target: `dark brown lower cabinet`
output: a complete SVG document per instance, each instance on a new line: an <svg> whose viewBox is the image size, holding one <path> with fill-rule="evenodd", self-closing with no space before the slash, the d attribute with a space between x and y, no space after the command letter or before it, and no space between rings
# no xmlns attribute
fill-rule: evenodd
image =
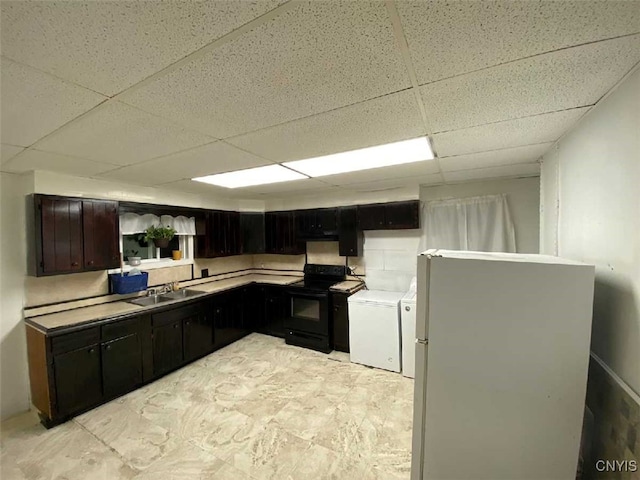
<svg viewBox="0 0 640 480"><path fill-rule="evenodd" d="M347 294L332 293L333 323L333 349L344 352L349 352L349 323Z"/></svg>
<svg viewBox="0 0 640 480"><path fill-rule="evenodd" d="M246 288L226 292L215 296L213 302L214 348L217 349L234 342L248 334L250 331L245 324L248 319L248 313L249 309L247 303Z"/></svg>
<svg viewBox="0 0 640 480"><path fill-rule="evenodd" d="M182 320L180 319L164 325L154 326L152 331L153 339L152 347L153 357L153 368L154 376L161 375L175 369L181 365L183 361L182 326Z"/></svg>
<svg viewBox="0 0 640 480"><path fill-rule="evenodd" d="M213 326L210 314L208 314L203 310L183 319L183 338L184 360L190 361L200 357L212 351L213 343Z"/></svg>
<svg viewBox="0 0 640 480"><path fill-rule="evenodd" d="M43 425L50 427L60 423L79 413L132 390L215 350L238 340L252 331L259 331L280 337L284 336L284 321L290 310L287 289L282 287L251 285L213 295L204 300L197 300L154 310L148 313L81 328L72 328L49 335L31 325L27 324L27 341L32 401L39 411Z"/></svg>
<svg viewBox="0 0 640 480"><path fill-rule="evenodd" d="M131 390L142 384L143 380L142 369L142 353L140 337L138 333L133 333L126 336L102 343L102 379L104 396L108 398L114 397Z"/></svg>
<svg viewBox="0 0 640 480"><path fill-rule="evenodd" d="M98 403L102 400L102 384L100 352L100 347L98 343L53 356L57 404L57 410L62 417L82 410Z"/></svg>
<svg viewBox="0 0 640 480"><path fill-rule="evenodd" d="M285 334L284 323L289 314L290 307L289 302L289 298L285 289L278 287L265 287L265 297L264 320L267 334L280 337L284 337Z"/></svg>

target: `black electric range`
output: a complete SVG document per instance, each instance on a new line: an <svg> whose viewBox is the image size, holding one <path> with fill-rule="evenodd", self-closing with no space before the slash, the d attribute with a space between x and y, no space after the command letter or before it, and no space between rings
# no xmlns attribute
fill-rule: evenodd
<svg viewBox="0 0 640 480"><path fill-rule="evenodd" d="M329 287L346 280L347 267L338 265L328 265L306 264L304 268L304 279L289 286L290 307L288 316L285 321L285 339L287 344L309 348L326 353L332 352L331 337L332 318L331 316Z"/></svg>

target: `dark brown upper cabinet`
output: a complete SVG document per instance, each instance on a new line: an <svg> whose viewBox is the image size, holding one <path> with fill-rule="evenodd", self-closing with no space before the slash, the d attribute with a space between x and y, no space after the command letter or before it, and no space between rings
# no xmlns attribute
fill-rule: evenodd
<svg viewBox="0 0 640 480"><path fill-rule="evenodd" d="M240 212L241 254L261 254L265 253L266 246L265 243L265 213L248 213Z"/></svg>
<svg viewBox="0 0 640 480"><path fill-rule="evenodd" d="M381 204L362 205L358 206L358 222L360 230L378 230L401 229L416 229L420 227L419 222L419 200L411 201L396 202Z"/></svg>
<svg viewBox="0 0 640 480"><path fill-rule="evenodd" d="M305 253L306 244L297 238L296 229L295 212L291 211L281 211L279 212L268 212L265 214L266 248L266 253L277 254L301 254Z"/></svg>
<svg viewBox="0 0 640 480"><path fill-rule="evenodd" d="M358 229L357 214L357 206L349 206L338 208L338 228L339 256L359 256L361 250L362 240L362 232Z"/></svg>
<svg viewBox="0 0 640 480"><path fill-rule="evenodd" d="M362 205L358 206L358 222L360 230L370 230L385 229L385 208L384 204L373 204L371 205Z"/></svg>
<svg viewBox="0 0 640 480"><path fill-rule="evenodd" d="M225 211L209 211L204 215L196 219L196 258L210 258L237 255L241 253L240 220L240 214L237 212Z"/></svg>
<svg viewBox="0 0 640 480"><path fill-rule="evenodd" d="M119 266L119 232L118 203L114 201L88 200L82 200L83 227L84 265L85 270L93 270L115 268Z"/></svg>
<svg viewBox="0 0 640 480"><path fill-rule="evenodd" d="M336 240L338 235L337 208L325 208L323 209L299 210L295 212L296 222L296 234L299 239L303 239L312 240L316 239L321 240Z"/></svg>
<svg viewBox="0 0 640 480"><path fill-rule="evenodd" d="M69 198L37 194L33 196L34 210L34 236L35 264L30 269L30 273L39 276L63 274L76 272L114 268L119 265L119 236L118 203L114 201Z"/></svg>

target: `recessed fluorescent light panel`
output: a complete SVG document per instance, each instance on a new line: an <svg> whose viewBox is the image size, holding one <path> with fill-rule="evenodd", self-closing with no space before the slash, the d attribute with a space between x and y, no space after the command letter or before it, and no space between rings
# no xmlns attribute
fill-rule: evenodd
<svg viewBox="0 0 640 480"><path fill-rule="evenodd" d="M308 178L307 176L284 167L280 165L269 165L267 166L254 168L213 175L201 177L192 178L192 180L228 188L236 188L275 183Z"/></svg>
<svg viewBox="0 0 640 480"><path fill-rule="evenodd" d="M396 165L411 163L433 159L434 157L429 141L427 137L420 137L414 139L397 142L308 159L283 163L283 165L312 177L317 177Z"/></svg>

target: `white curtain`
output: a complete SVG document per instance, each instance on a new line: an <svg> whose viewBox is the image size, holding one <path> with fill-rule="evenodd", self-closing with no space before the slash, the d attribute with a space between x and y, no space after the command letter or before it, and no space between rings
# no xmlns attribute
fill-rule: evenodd
<svg viewBox="0 0 640 480"><path fill-rule="evenodd" d="M506 194L485 196L427 202L423 207L423 236L421 244L421 251L431 248L495 252L515 252L515 229L509 212Z"/></svg>
<svg viewBox="0 0 640 480"><path fill-rule="evenodd" d="M139 215L134 213L125 213L120 216L120 230L122 235L127 235L139 233L144 233L147 228L154 225L172 226L176 231L176 235L196 235L195 224L195 217L188 218L184 216L173 217L168 215L164 215L160 217L152 214Z"/></svg>

